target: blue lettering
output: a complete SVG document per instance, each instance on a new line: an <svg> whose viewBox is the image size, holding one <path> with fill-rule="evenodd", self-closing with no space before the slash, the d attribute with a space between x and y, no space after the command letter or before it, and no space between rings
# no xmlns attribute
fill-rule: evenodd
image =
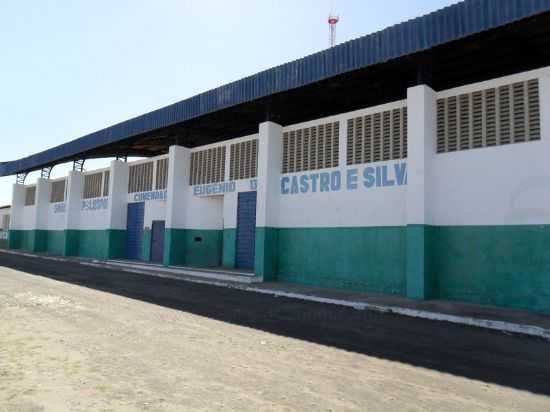
<svg viewBox="0 0 550 412"><path fill-rule="evenodd" d="M377 187L381 187L382 185L381 177L382 177L381 173L380 166L376 166L376 185Z"/></svg>
<svg viewBox="0 0 550 412"><path fill-rule="evenodd" d="M394 186L395 182L394 180L390 180L388 177L388 167L386 166L382 166L382 185L385 187Z"/></svg>
<svg viewBox="0 0 550 412"><path fill-rule="evenodd" d="M290 189L288 187L289 181L290 183L290 178L287 176L285 176L281 178L281 194L283 194L284 195L289 193L290 191Z"/></svg>
<svg viewBox="0 0 550 412"><path fill-rule="evenodd" d="M311 182L312 192L317 192L317 183L319 178L319 174L311 174L310 176Z"/></svg>
<svg viewBox="0 0 550 412"><path fill-rule="evenodd" d="M320 174L320 191L322 192L326 192L330 191L330 174L325 172Z"/></svg>
<svg viewBox="0 0 550 412"><path fill-rule="evenodd" d="M355 190L357 189L358 171L357 169L349 169L347 172L346 185L347 183L347 190Z"/></svg>
<svg viewBox="0 0 550 412"><path fill-rule="evenodd" d="M400 163L394 165L397 184L399 186L406 184L407 174L406 176L407 168L407 164L405 163Z"/></svg>
<svg viewBox="0 0 550 412"><path fill-rule="evenodd" d="M341 187L341 175L340 171L336 171L331 173L331 190L334 191L339 191Z"/></svg>
<svg viewBox="0 0 550 412"><path fill-rule="evenodd" d="M363 183L366 189L367 188L368 189L373 187L375 183L375 178L374 173L375 175L375 169L372 167L368 167L366 168L365 168L363 173L364 181Z"/></svg>
<svg viewBox="0 0 550 412"><path fill-rule="evenodd" d="M298 180L297 176L293 176L292 178L291 185L291 194L296 194L299 192L298 185Z"/></svg>
<svg viewBox="0 0 550 412"><path fill-rule="evenodd" d="M308 177L307 175L304 175L300 176L300 189L301 193L307 193L309 189Z"/></svg>

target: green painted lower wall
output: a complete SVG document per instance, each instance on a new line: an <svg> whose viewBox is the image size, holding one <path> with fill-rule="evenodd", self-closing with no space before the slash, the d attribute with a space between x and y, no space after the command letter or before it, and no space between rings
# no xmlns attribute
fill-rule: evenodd
<svg viewBox="0 0 550 412"><path fill-rule="evenodd" d="M37 252L43 252L55 255L85 257L103 260L115 258L125 258L126 230L110 230L68 230L60 231L38 230L14 230L10 232L9 248L14 249L19 249Z"/></svg>
<svg viewBox="0 0 550 412"><path fill-rule="evenodd" d="M164 260L164 264L168 266L181 266L185 265L185 229L175 229L165 228L165 241Z"/></svg>
<svg viewBox="0 0 550 412"><path fill-rule="evenodd" d="M455 300L545 312L550 312L550 225L535 225L531 226L478 226L430 227L429 240L431 266L430 270L434 280L435 296L441 299Z"/></svg>
<svg viewBox="0 0 550 412"><path fill-rule="evenodd" d="M65 246L63 256L79 256L79 243L80 231L76 230L65 230Z"/></svg>
<svg viewBox="0 0 550 412"><path fill-rule="evenodd" d="M35 247L35 230L10 230L9 245L10 249L20 249L29 251L33 251Z"/></svg>
<svg viewBox="0 0 550 412"><path fill-rule="evenodd" d="M106 229L109 244L108 245L108 255L109 259L122 259L126 257L126 248L127 234L126 230L114 229Z"/></svg>
<svg viewBox="0 0 550 412"><path fill-rule="evenodd" d="M0 231L0 249L7 249L9 246L9 232L5 231Z"/></svg>
<svg viewBox="0 0 550 412"><path fill-rule="evenodd" d="M222 260L223 238L223 230L185 230L185 237L186 244L185 249L185 264L189 266L206 267L216 267L221 266Z"/></svg>
<svg viewBox="0 0 550 412"><path fill-rule="evenodd" d="M105 230L78 230L78 240L79 244L78 249L78 256L83 257L92 258L100 260L108 260L108 232Z"/></svg>
<svg viewBox="0 0 550 412"><path fill-rule="evenodd" d="M223 230L204 230L182 229L166 229L165 234L165 257L164 261L166 265L194 266L199 267L219 267L222 263L223 237Z"/></svg>
<svg viewBox="0 0 550 412"><path fill-rule="evenodd" d="M45 235L46 239L45 252L56 255L64 255L66 240L66 234L64 230L59 231L46 231Z"/></svg>
<svg viewBox="0 0 550 412"><path fill-rule="evenodd" d="M151 229L145 228L143 234L143 243L142 256L143 260L147 262L151 260L151 244L152 240Z"/></svg>
<svg viewBox="0 0 550 412"><path fill-rule="evenodd" d="M222 266L228 268L235 268L236 264L236 229L223 229L223 249Z"/></svg>
<svg viewBox="0 0 550 412"><path fill-rule="evenodd" d="M431 233L431 227L426 225L407 225L406 229L406 297L413 299L422 300L427 299L433 296L434 282L431 270L430 249L429 241Z"/></svg>
<svg viewBox="0 0 550 412"><path fill-rule="evenodd" d="M279 233L284 229L280 229L269 227L257 227L255 235L255 263L254 267L256 276L260 277L264 281L273 281L277 279L278 268L280 265L279 261L281 256L281 250L279 250ZM300 282L296 277L295 281ZM283 248L283 253L285 253ZM300 273L298 268L298 273Z"/></svg>
<svg viewBox="0 0 550 412"><path fill-rule="evenodd" d="M126 230L119 230L109 229L107 230L78 230L78 256L92 258L100 260L104 260L116 258L125 258L126 238Z"/></svg>
<svg viewBox="0 0 550 412"><path fill-rule="evenodd" d="M325 287L340 288L356 291L402 295L406 294L406 229L402 227L374 227L372 228L318 228L296 229L278 229L276 239L277 248L276 255L265 260L274 259L276 263L277 280ZM266 236L266 239L274 240L274 236Z"/></svg>

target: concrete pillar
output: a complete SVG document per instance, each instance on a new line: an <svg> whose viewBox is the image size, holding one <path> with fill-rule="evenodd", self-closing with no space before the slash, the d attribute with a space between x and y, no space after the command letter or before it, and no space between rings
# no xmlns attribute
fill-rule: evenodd
<svg viewBox="0 0 550 412"><path fill-rule="evenodd" d="M65 221L65 243L63 255L66 256L78 256L79 246L78 222L80 214L84 182L84 176L82 172L76 171L69 171L68 177L66 182L67 186Z"/></svg>
<svg viewBox="0 0 550 412"><path fill-rule="evenodd" d="M47 228L48 210L51 191L51 182L48 180L43 178L39 178L36 183L35 204L33 226L33 245L32 250L36 252L43 252L47 250Z"/></svg>
<svg viewBox="0 0 550 412"><path fill-rule="evenodd" d="M550 77L544 76L539 79L539 88L540 104L541 126L541 139L550 139Z"/></svg>
<svg viewBox="0 0 550 412"><path fill-rule="evenodd" d="M190 172L190 149L180 146L171 146L169 149L169 161L167 191L166 218L165 245L164 265L185 265L185 245L186 209L187 198L190 194L189 176Z"/></svg>
<svg viewBox="0 0 550 412"><path fill-rule="evenodd" d="M236 268L236 242L237 210L238 196L237 192L224 193L223 202L223 239L222 266L226 268ZM231 144L226 145L225 172L225 181L230 181L230 158Z"/></svg>
<svg viewBox="0 0 550 412"><path fill-rule="evenodd" d="M276 217L280 186L280 179L282 155L282 126L272 122L263 122L259 127L258 168L258 177L256 221L255 262L255 274L264 281L275 280L277 272L277 266L276 262L278 237Z"/></svg>
<svg viewBox="0 0 550 412"><path fill-rule="evenodd" d="M12 188L12 200L10 212L10 231L8 245L9 249L21 249L21 234L24 203L25 203L25 186L20 184L14 184Z"/></svg>
<svg viewBox="0 0 550 412"><path fill-rule="evenodd" d="M406 201L407 219L407 233L406 237L407 263L406 267L407 279L407 297L415 299L426 299L430 297L433 287L433 283L429 265L430 261L429 251L430 229L430 189L431 185L429 178L431 174L430 165L435 152L436 130L436 93L430 88L424 85L408 88L407 95L408 125L407 193Z"/></svg>
<svg viewBox="0 0 550 412"><path fill-rule="evenodd" d="M129 172L129 167L127 163L119 160L113 160L110 165L108 203L108 216L107 239L108 243L107 250L107 257L110 259L126 257L126 236L127 214L127 203Z"/></svg>

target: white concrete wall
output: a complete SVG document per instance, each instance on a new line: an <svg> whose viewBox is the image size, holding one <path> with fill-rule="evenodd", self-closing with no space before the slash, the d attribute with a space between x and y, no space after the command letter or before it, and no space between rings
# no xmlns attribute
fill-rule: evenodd
<svg viewBox="0 0 550 412"><path fill-rule="evenodd" d="M10 216L10 210L12 208L7 207L9 208L4 208L0 209L0 231L8 231L9 229L9 227L3 227L4 216Z"/></svg>
<svg viewBox="0 0 550 412"><path fill-rule="evenodd" d="M397 226L406 224L406 176L401 174L406 171L406 159L347 166L347 123L348 119L403 107L407 104L404 100L284 127L281 132L285 132L332 122L339 122L339 167L281 175L281 163L273 165L272 173L278 173L279 187L276 195L269 203L275 217L273 226L285 228L320 227L366 227ZM374 168L374 176L386 175L388 183L395 182L390 186L378 186L376 180L372 187L365 177L365 172L370 173ZM328 174L330 183L328 191L321 191L321 180ZM293 186L296 182L298 186L298 193L293 193ZM396 178L396 166L399 173L399 183Z"/></svg>
<svg viewBox="0 0 550 412"><path fill-rule="evenodd" d="M301 176L310 176L308 180L311 187L313 175L329 174L334 182L330 187L330 191L326 192L308 190L306 193L284 194L279 193L272 207L277 210L275 226L286 228L321 227L367 227L398 226L406 224L406 186L402 184L385 187L365 187L364 171L368 168L379 169L381 175L383 166L388 172L387 176L395 182L395 166L402 170L407 161L388 161L363 165L345 166L337 168L283 175L291 180L297 175L299 184ZM337 186L335 176L340 176L340 182ZM292 185L285 180L285 187Z"/></svg>
<svg viewBox="0 0 550 412"><path fill-rule="evenodd" d="M437 94L437 98L446 97L528 80L539 77L541 105L541 140L500 146L437 154L433 151L430 185L433 189L432 207L428 222L434 225L493 225L550 224L550 162L548 158L550 151L550 67L490 81L444 91Z"/></svg>
<svg viewBox="0 0 550 412"><path fill-rule="evenodd" d="M21 213L16 225L12 225L12 229L17 230L31 230L35 229L34 225L34 221L36 206L23 206Z"/></svg>
<svg viewBox="0 0 550 412"><path fill-rule="evenodd" d="M185 222L185 229L192 229L215 230L220 230L224 228L224 197L223 195L203 197L192 196L191 188L188 193Z"/></svg>
<svg viewBox="0 0 550 412"><path fill-rule="evenodd" d="M61 202L51 203L48 195L47 204L44 210L45 215L42 229L56 231L60 231L65 229L66 219L66 215L67 199ZM52 183L60 181L67 179L65 178L60 179L54 179L48 181L49 187L49 192L51 192ZM66 184L65 196L66 198L67 188L67 181Z"/></svg>

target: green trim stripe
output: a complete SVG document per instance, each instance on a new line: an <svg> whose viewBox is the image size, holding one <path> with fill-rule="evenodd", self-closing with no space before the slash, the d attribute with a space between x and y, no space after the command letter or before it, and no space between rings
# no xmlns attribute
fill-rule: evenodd
<svg viewBox="0 0 550 412"><path fill-rule="evenodd" d="M165 229L165 257L164 261L165 265L173 265L203 267L218 267L222 265L222 260L224 235L223 230L204 230L182 229Z"/></svg>

